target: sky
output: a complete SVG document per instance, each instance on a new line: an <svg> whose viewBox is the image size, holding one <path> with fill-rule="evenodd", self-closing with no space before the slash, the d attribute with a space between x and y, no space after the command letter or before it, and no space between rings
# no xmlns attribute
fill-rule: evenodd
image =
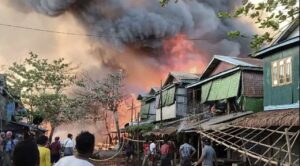
<svg viewBox="0 0 300 166"><path fill-rule="evenodd" d="M80 65L82 69L87 70L90 68L99 69L100 71L100 63L93 60L93 57L88 55L88 50L90 43L88 38L83 36L78 36L64 35L49 33L34 31L2 26L0 26L0 72L13 62L20 62L26 57L28 57L28 53L31 51L39 55L44 58L54 58L63 57L68 61L70 61L77 65ZM70 32L83 34L86 33L83 29L70 14L65 14L58 17L50 17L34 12L29 12L17 10L7 5L8 0L1 0L0 7L0 17L1 23L21 26L30 27L35 27L43 29L66 32Z"/></svg>

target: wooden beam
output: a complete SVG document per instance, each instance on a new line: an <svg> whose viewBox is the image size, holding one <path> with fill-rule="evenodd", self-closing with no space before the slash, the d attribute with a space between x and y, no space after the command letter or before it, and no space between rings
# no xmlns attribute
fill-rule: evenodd
<svg viewBox="0 0 300 166"><path fill-rule="evenodd" d="M264 128L260 128L250 127L246 127L235 125L228 125L231 127L245 128L249 129L260 130L265 130L276 133L281 134L285 134L285 132L273 130ZM288 135L292 135L295 133L291 132L288 132Z"/></svg>
<svg viewBox="0 0 300 166"><path fill-rule="evenodd" d="M213 140L214 141L227 147L238 152L246 155L253 158L257 159L261 158L260 157L251 153L241 150L240 149L229 145L223 142L216 139L205 133L201 131L199 131L201 134ZM277 163L277 161L274 161L273 160L269 161L269 162L276 165ZM269 160L265 158L260 159L265 162L266 162Z"/></svg>
<svg viewBox="0 0 300 166"><path fill-rule="evenodd" d="M290 166L292 165L291 147L288 133L288 129L286 127L285 129L285 135L288 151L289 165Z"/></svg>
<svg viewBox="0 0 300 166"><path fill-rule="evenodd" d="M273 155L270 159L276 158L274 157L280 152L278 151L274 154ZM285 147L287 144L286 142L284 145L283 144L281 148ZM293 139L293 137L294 137L299 134L296 134L289 139ZM264 165L264 166L268 164L268 162ZM284 162L284 161L283 160L283 162Z"/></svg>

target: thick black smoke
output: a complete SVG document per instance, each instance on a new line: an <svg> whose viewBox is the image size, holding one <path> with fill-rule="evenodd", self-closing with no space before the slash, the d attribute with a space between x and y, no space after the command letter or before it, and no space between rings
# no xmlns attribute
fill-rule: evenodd
<svg viewBox="0 0 300 166"><path fill-rule="evenodd" d="M166 7L161 7L158 0L11 0L11 3L22 7L26 6L39 12L51 16L57 16L67 12L72 13L87 30L89 34L95 34L99 36L96 42L108 42L116 48L128 48L141 51L145 54L151 56L160 62L164 56L161 50L163 39L169 38L179 33L186 34L188 38L193 39L197 47L208 55L220 54L232 56L247 55L250 51L248 46L249 44L246 39L234 40L230 40L227 35L227 31L241 29L251 34L252 33L251 26L246 25L239 21L226 20L222 20L217 17L218 12L223 11L232 11L236 6L241 5L241 1L235 0L179 0L177 4L171 1ZM118 62L109 55L102 54L105 52L101 46L96 46L94 52L102 52L101 56L102 62L108 66L118 66Z"/></svg>

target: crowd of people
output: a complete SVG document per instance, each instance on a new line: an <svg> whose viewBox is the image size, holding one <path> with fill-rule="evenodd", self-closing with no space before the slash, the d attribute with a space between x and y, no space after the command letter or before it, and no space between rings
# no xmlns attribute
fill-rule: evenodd
<svg viewBox="0 0 300 166"><path fill-rule="evenodd" d="M59 166L94 166L89 160L89 158L93 153L95 142L95 136L88 132L81 132L76 138L76 143L74 143L72 134L68 134L67 139L61 142L59 137L55 137L54 142L50 143L47 136L43 135L36 137L31 137L24 139L16 139L11 131L7 131L6 133L1 132L0 143L0 166L52 166L50 165ZM75 148L76 154L74 151Z"/></svg>
<svg viewBox="0 0 300 166"><path fill-rule="evenodd" d="M197 151L192 145L188 143L188 138L185 139L183 144L177 148L175 142L171 139L166 138L161 142L154 140L156 139L151 139L151 141L145 140L143 147L144 158L143 159L142 166L158 166L156 165L165 166L175 166L176 164L175 157L178 152L181 166L195 166L199 165L206 166L210 166L217 165L217 159L215 150L212 148L210 140L206 138L202 138L202 151L201 156L198 161L192 162L193 157ZM134 147L132 142L130 142L126 145L125 150L127 157L127 162L132 158L134 150L133 147Z"/></svg>

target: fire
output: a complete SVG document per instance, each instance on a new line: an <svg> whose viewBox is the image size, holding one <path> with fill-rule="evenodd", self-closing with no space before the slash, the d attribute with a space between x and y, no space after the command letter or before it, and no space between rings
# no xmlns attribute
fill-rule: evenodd
<svg viewBox="0 0 300 166"><path fill-rule="evenodd" d="M165 54L169 57L169 62L167 62L171 64L171 67L165 69L165 73L167 73L171 71L177 71L188 72L196 74L200 74L202 73L207 62L206 56L202 55L201 51L196 48L193 41L189 40L187 36L182 34L179 34L174 37L170 39L164 40L163 45L164 50Z"/></svg>

